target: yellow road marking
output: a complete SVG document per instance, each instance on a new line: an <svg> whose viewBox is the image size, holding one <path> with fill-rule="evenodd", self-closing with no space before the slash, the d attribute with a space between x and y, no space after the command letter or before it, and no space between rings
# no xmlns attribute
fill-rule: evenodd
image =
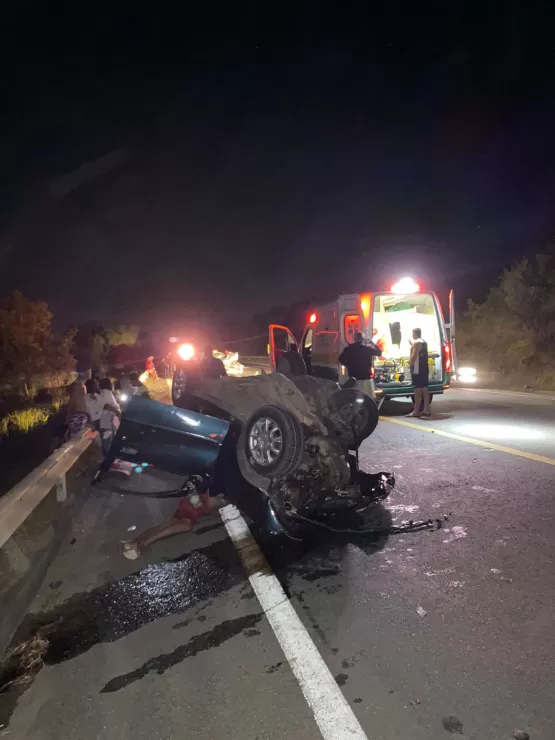
<svg viewBox="0 0 555 740"><path fill-rule="evenodd" d="M431 433L464 442L506 453L515 456L555 466L555 458L539 455L500 445L494 443L457 434L399 419L381 416L380 420L419 430L420 431Z"/></svg>

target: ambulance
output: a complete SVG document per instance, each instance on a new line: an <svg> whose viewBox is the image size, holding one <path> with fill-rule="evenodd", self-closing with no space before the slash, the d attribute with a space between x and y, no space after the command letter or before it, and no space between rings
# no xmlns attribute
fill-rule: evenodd
<svg viewBox="0 0 555 740"><path fill-rule="evenodd" d="M346 369L337 360L345 347L354 342L355 334L361 332L365 341L373 341L382 351L382 355L374 360L371 375L376 400L380 403L387 399L414 396L409 362L413 328L419 328L428 346L429 390L432 395L443 393L449 387L456 370L454 292L450 292L448 302L448 323L445 322L440 302L435 292L424 290L410 278L404 278L385 291L341 295L333 302L314 307L310 312L299 344L287 327L276 325L270 326L270 358L273 368L281 354L290 350L297 351L302 355L309 374L335 380L341 383L347 380Z"/></svg>

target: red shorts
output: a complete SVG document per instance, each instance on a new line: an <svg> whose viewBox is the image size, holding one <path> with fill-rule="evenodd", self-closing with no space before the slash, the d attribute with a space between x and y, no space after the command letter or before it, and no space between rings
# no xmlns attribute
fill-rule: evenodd
<svg viewBox="0 0 555 740"><path fill-rule="evenodd" d="M210 493L206 492L200 495L200 503L198 507L194 507L190 502L188 497L183 498L180 502L172 518L180 520L189 519L194 525L204 516L210 513L209 503L210 499Z"/></svg>

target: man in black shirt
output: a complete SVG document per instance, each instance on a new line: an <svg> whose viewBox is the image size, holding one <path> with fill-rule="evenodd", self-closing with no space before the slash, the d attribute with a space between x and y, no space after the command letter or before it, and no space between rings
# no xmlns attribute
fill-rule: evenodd
<svg viewBox="0 0 555 740"><path fill-rule="evenodd" d="M354 337L354 343L347 346L339 356L339 362L347 368L348 375L360 382L368 381L370 377L373 357L379 357L382 353L380 349L373 342L369 342L367 346L363 344L363 337L361 333L357 332Z"/></svg>
<svg viewBox="0 0 555 740"><path fill-rule="evenodd" d="M201 365L201 369L203 378L215 379L226 376L227 374L224 364L221 360L213 356L213 348L208 345L204 349L204 356Z"/></svg>

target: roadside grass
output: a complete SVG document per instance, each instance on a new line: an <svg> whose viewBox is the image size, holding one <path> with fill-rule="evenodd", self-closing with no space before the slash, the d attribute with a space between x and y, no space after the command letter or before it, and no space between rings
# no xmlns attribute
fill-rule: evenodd
<svg viewBox="0 0 555 740"><path fill-rule="evenodd" d="M33 407L22 409L12 411L0 419L0 436L7 436L12 432L16 431L25 434L37 427L46 424L51 416L58 410L62 404L58 402L52 406L46 407Z"/></svg>

